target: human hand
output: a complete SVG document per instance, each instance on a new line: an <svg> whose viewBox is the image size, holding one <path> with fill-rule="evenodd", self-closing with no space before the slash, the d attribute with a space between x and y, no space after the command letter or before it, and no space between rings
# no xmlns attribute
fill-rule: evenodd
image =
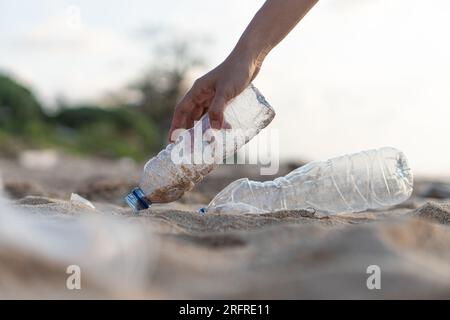
<svg viewBox="0 0 450 320"><path fill-rule="evenodd" d="M226 60L214 69L195 81L192 87L176 106L169 134L169 141L173 142L176 138L173 134L176 129L184 128L189 129L194 125L194 121L199 120L205 113L209 113L210 124L213 129L219 129L223 127L224 118L223 113L227 103L242 92L251 82L259 72L261 65L256 59L246 58L244 54L232 54Z"/></svg>

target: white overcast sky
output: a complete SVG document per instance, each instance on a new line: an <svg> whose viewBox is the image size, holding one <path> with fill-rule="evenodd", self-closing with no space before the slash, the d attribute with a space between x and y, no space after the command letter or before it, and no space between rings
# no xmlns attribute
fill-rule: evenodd
<svg viewBox="0 0 450 320"><path fill-rule="evenodd" d="M420 174L450 175L450 46L448 33L450 29L450 0L322 0L299 25L268 57L255 83L277 110L277 116L270 128L280 130L280 151L283 158L321 159L350 152L386 145L391 145L403 150L410 159L414 171ZM50 0L0 0L0 70L8 72L30 85L42 100L49 104L60 94L73 101L92 99L122 87L138 76L150 62L152 39L139 37L139 31L145 29L162 29L188 37L205 37L211 40L203 52L208 64L205 70L199 70L197 75L221 61L228 53L253 15L262 4L262 0L235 0L219 1L197 0L120 0L72 1Z"/></svg>

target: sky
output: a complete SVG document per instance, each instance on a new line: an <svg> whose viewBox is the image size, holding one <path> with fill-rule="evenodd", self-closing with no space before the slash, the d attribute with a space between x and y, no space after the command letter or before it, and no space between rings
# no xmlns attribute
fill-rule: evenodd
<svg viewBox="0 0 450 320"><path fill-rule="evenodd" d="M450 118L450 43L447 39L450 28L450 2L445 0L322 0L267 58L260 73L254 83L278 112L270 128L279 130L280 142L279 148L282 159L325 159L334 156L387 145L401 149L409 158L413 171L420 175L450 176L450 144L449 140ZM57 0L0 0L0 70L10 73L30 86L42 101L51 104L60 95L71 101L89 100L120 89L135 79L150 63L158 34L171 34L179 37L208 39L202 50L206 65L192 73L192 80L221 62L227 55L263 1L259 0L236 0L218 1L196 0L71 1ZM147 29L147 37L141 36Z"/></svg>

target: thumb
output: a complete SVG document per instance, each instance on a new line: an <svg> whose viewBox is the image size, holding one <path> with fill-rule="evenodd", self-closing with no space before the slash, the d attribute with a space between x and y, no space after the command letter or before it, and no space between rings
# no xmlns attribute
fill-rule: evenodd
<svg viewBox="0 0 450 320"><path fill-rule="evenodd" d="M216 94L209 108L208 114L209 116L211 127L218 130L222 128L224 119L223 113L225 108L226 100L223 94L216 93Z"/></svg>

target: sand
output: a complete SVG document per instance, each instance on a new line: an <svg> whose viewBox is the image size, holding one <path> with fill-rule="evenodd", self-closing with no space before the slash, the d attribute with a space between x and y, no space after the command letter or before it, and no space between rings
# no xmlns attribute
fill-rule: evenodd
<svg viewBox="0 0 450 320"><path fill-rule="evenodd" d="M436 182L418 178L413 197L402 205L377 211L320 218L305 212L276 212L264 215L216 214L198 215L198 209L209 201L213 195L231 181L242 176L257 177L257 170L253 167L221 167L181 200L170 204L155 205L136 216L122 204L121 198L139 178L139 166L126 162L65 158L50 171L22 168L13 161L2 159L0 163L4 177L5 193L11 198L6 205L9 216L23 216L33 223L25 230L27 234L41 221L52 221L54 228L73 224L63 236L56 236L47 241L36 241L33 248L33 235L37 239L46 238L37 232L26 240L15 234L5 237L6 227L0 228L0 297L55 298L221 299L225 298L314 299L375 299L450 298L450 199L442 196L431 198L429 191ZM84 266L81 291L66 289L66 264L78 262ZM368 266L377 265L381 273L380 289L367 289ZM92 201L96 209L69 200L71 192L76 192ZM58 251L49 244L56 242L62 250ZM279 174L291 170L287 166ZM449 185L441 181L438 185Z"/></svg>

